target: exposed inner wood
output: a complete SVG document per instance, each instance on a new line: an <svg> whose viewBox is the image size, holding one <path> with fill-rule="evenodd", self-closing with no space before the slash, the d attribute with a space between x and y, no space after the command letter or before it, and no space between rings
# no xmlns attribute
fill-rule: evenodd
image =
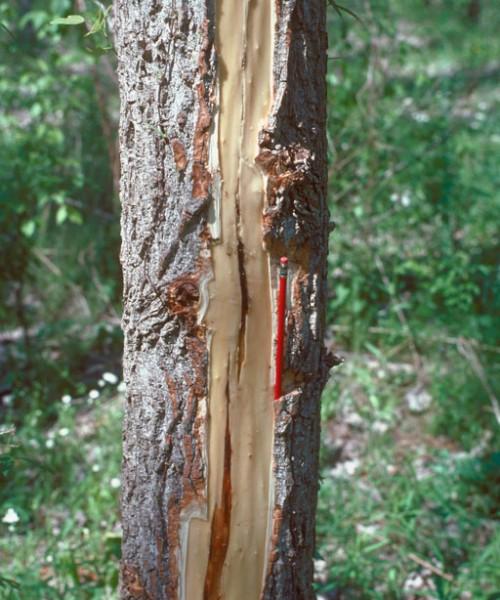
<svg viewBox="0 0 500 600"><path fill-rule="evenodd" d="M266 123L272 100L272 56L274 23L273 2L261 0L217 0L216 42L219 65L219 107L216 133L221 180L220 223L220 242L212 247L214 277L209 286L210 298L205 320L211 335L210 362L210 383L208 409L209 437L207 453L208 475L208 503L206 520L196 515L191 517L186 549L183 595L186 600L259 600L263 587L269 537L273 412L271 372L272 350L272 322L268 255L263 251L261 217L265 199L265 181L255 161L258 151L258 133Z"/></svg>

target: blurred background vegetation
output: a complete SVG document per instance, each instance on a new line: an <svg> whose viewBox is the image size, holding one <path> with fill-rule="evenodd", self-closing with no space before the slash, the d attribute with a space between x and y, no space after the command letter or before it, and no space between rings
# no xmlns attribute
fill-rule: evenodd
<svg viewBox="0 0 500 600"><path fill-rule="evenodd" d="M319 505L316 586L321 599L389 598L488 599L500 598L500 455L499 360L500 306L498 226L500 215L500 5L494 0L346 0L329 8L330 41L328 83L331 212L338 226L331 239L328 343L346 360L334 373L323 398L322 482ZM0 0L0 413L0 599L116 598L120 534L117 502L120 484L121 361L118 170L116 143L118 104L109 3L86 0Z"/></svg>

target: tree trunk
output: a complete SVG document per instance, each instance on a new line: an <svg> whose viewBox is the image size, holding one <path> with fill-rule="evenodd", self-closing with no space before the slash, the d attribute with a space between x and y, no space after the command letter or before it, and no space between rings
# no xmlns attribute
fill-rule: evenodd
<svg viewBox="0 0 500 600"><path fill-rule="evenodd" d="M467 16L469 20L475 23L479 21L481 13L481 4L480 0L470 0L467 7Z"/></svg>
<svg viewBox="0 0 500 600"><path fill-rule="evenodd" d="M331 361L323 346L328 222L326 200L325 81L327 47L324 0L191 0L115 0L116 36L121 97L121 181L124 290L125 374L127 389L124 441L122 512L123 528L122 599L212 600L312 599L312 556L314 544L314 517L318 484L319 401ZM290 272L283 397L273 403L272 394L276 291L279 257L289 257Z"/></svg>

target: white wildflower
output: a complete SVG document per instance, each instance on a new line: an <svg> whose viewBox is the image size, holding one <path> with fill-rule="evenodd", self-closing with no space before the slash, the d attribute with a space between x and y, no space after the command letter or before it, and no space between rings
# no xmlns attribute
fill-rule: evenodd
<svg viewBox="0 0 500 600"><path fill-rule="evenodd" d="M110 385L115 385L117 384L119 380L117 376L114 373L110 372L106 372L102 375L102 379L107 383L112 384Z"/></svg>
<svg viewBox="0 0 500 600"><path fill-rule="evenodd" d="M420 574L416 573L410 573L405 582L404 581L403 591L407 594L411 594L415 592L421 591L425 584L425 582L423 578Z"/></svg>
<svg viewBox="0 0 500 600"><path fill-rule="evenodd" d="M423 123L429 122L430 118L430 117L426 112L420 111L415 111L412 115L413 118L416 122Z"/></svg>
<svg viewBox="0 0 500 600"><path fill-rule="evenodd" d="M97 383L98 386L102 388L103 387L107 384L106 383L104 379L99 379Z"/></svg>
<svg viewBox="0 0 500 600"><path fill-rule="evenodd" d="M115 477L110 480L110 484L111 488L116 489L120 487L121 483L120 479Z"/></svg>
<svg viewBox="0 0 500 600"><path fill-rule="evenodd" d="M50 438L46 440L45 444L46 448L50 449L54 447L55 443L53 439L51 438Z"/></svg>
<svg viewBox="0 0 500 600"><path fill-rule="evenodd" d="M8 395L3 396L2 402L4 406L9 406L12 404L13 400L13 396L12 394L8 394Z"/></svg>
<svg viewBox="0 0 500 600"><path fill-rule="evenodd" d="M433 475L433 472L425 458L421 457L417 457L413 462L413 467L415 472L415 476L418 481L421 481L427 479Z"/></svg>
<svg viewBox="0 0 500 600"><path fill-rule="evenodd" d="M127 392L126 391L126 385L125 381L121 381L117 387L118 392L123 393Z"/></svg>
<svg viewBox="0 0 500 600"><path fill-rule="evenodd" d="M430 406L432 402L432 397L426 390L419 386L417 386L412 388L407 392L405 397L408 407L411 412L417 413L421 413L427 410Z"/></svg>
<svg viewBox="0 0 500 600"><path fill-rule="evenodd" d="M315 582L326 583L328 579L328 573L327 562L322 559L314 559L314 578Z"/></svg>
<svg viewBox="0 0 500 600"><path fill-rule="evenodd" d="M363 419L357 412L353 411L345 414L343 419L345 423L354 428L363 428L364 424L365 424Z"/></svg>
<svg viewBox="0 0 500 600"><path fill-rule="evenodd" d="M396 193L392 193L390 197L390 201L394 203L399 203L403 206L406 207L410 206L411 202L411 197L409 191L405 190L400 194Z"/></svg>
<svg viewBox="0 0 500 600"><path fill-rule="evenodd" d="M88 395L89 399L94 400L95 400L100 397L100 392L97 390L95 389L91 389Z"/></svg>
<svg viewBox="0 0 500 600"><path fill-rule="evenodd" d="M2 522L7 524L12 525L18 522L19 522L20 518L16 512L13 508L8 508L8 509L3 518L2 517Z"/></svg>
<svg viewBox="0 0 500 600"><path fill-rule="evenodd" d="M352 459L338 464L330 471L330 475L334 478L349 478L353 476L361 464L359 459Z"/></svg>
<svg viewBox="0 0 500 600"><path fill-rule="evenodd" d="M401 196L400 201L402 206L406 207L410 206L411 202L411 197L408 191L405 191Z"/></svg>
<svg viewBox="0 0 500 600"><path fill-rule="evenodd" d="M53 562L53 556L51 555L47 555L46 558L46 562L50 564L51 563Z"/></svg>
<svg viewBox="0 0 500 600"><path fill-rule="evenodd" d="M70 395L66 394L64 395L63 395L61 399L62 403L66 406L68 406L70 405L72 401L72 397Z"/></svg>
<svg viewBox="0 0 500 600"><path fill-rule="evenodd" d="M69 435L70 432L68 428L66 427L59 429L59 432L58 432L61 437L65 437Z"/></svg>
<svg viewBox="0 0 500 600"><path fill-rule="evenodd" d="M100 471L100 465L98 464L94 464L92 467L92 471L96 473Z"/></svg>
<svg viewBox="0 0 500 600"><path fill-rule="evenodd" d="M334 561L341 562L346 560L347 556L346 552L343 547L338 547L335 552L333 556Z"/></svg>
<svg viewBox="0 0 500 600"><path fill-rule="evenodd" d="M360 535L373 536L377 533L378 527L375 525L369 525L357 524L356 527L356 532Z"/></svg>
<svg viewBox="0 0 500 600"><path fill-rule="evenodd" d="M389 424L387 422L379 420L375 420L372 424L371 429L372 427L372 431L379 434L383 434L387 432L389 428Z"/></svg>

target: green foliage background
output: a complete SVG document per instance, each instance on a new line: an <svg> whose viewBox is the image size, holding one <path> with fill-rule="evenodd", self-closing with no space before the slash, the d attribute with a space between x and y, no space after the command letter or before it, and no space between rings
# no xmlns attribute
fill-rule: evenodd
<svg viewBox="0 0 500 600"><path fill-rule="evenodd" d="M500 6L489 0L345 0L344 7L331 1L328 85L331 214L338 226L331 238L328 343L346 358L325 391L323 406L322 482L318 516L317 591L324 598L393 598L492 599L500 594L498 517L500 501L499 423L493 411L500 391L498 348L500 303L498 229L500 218ZM0 598L115 598L120 534L117 509L120 451L121 387L113 376L120 366L119 202L117 198L115 141L118 111L114 54L107 26L113 24L108 2L56 0L14 0L0 3L0 483L0 520L13 508L19 521L0 521ZM414 411L410 398L427 401L425 407Z"/></svg>

